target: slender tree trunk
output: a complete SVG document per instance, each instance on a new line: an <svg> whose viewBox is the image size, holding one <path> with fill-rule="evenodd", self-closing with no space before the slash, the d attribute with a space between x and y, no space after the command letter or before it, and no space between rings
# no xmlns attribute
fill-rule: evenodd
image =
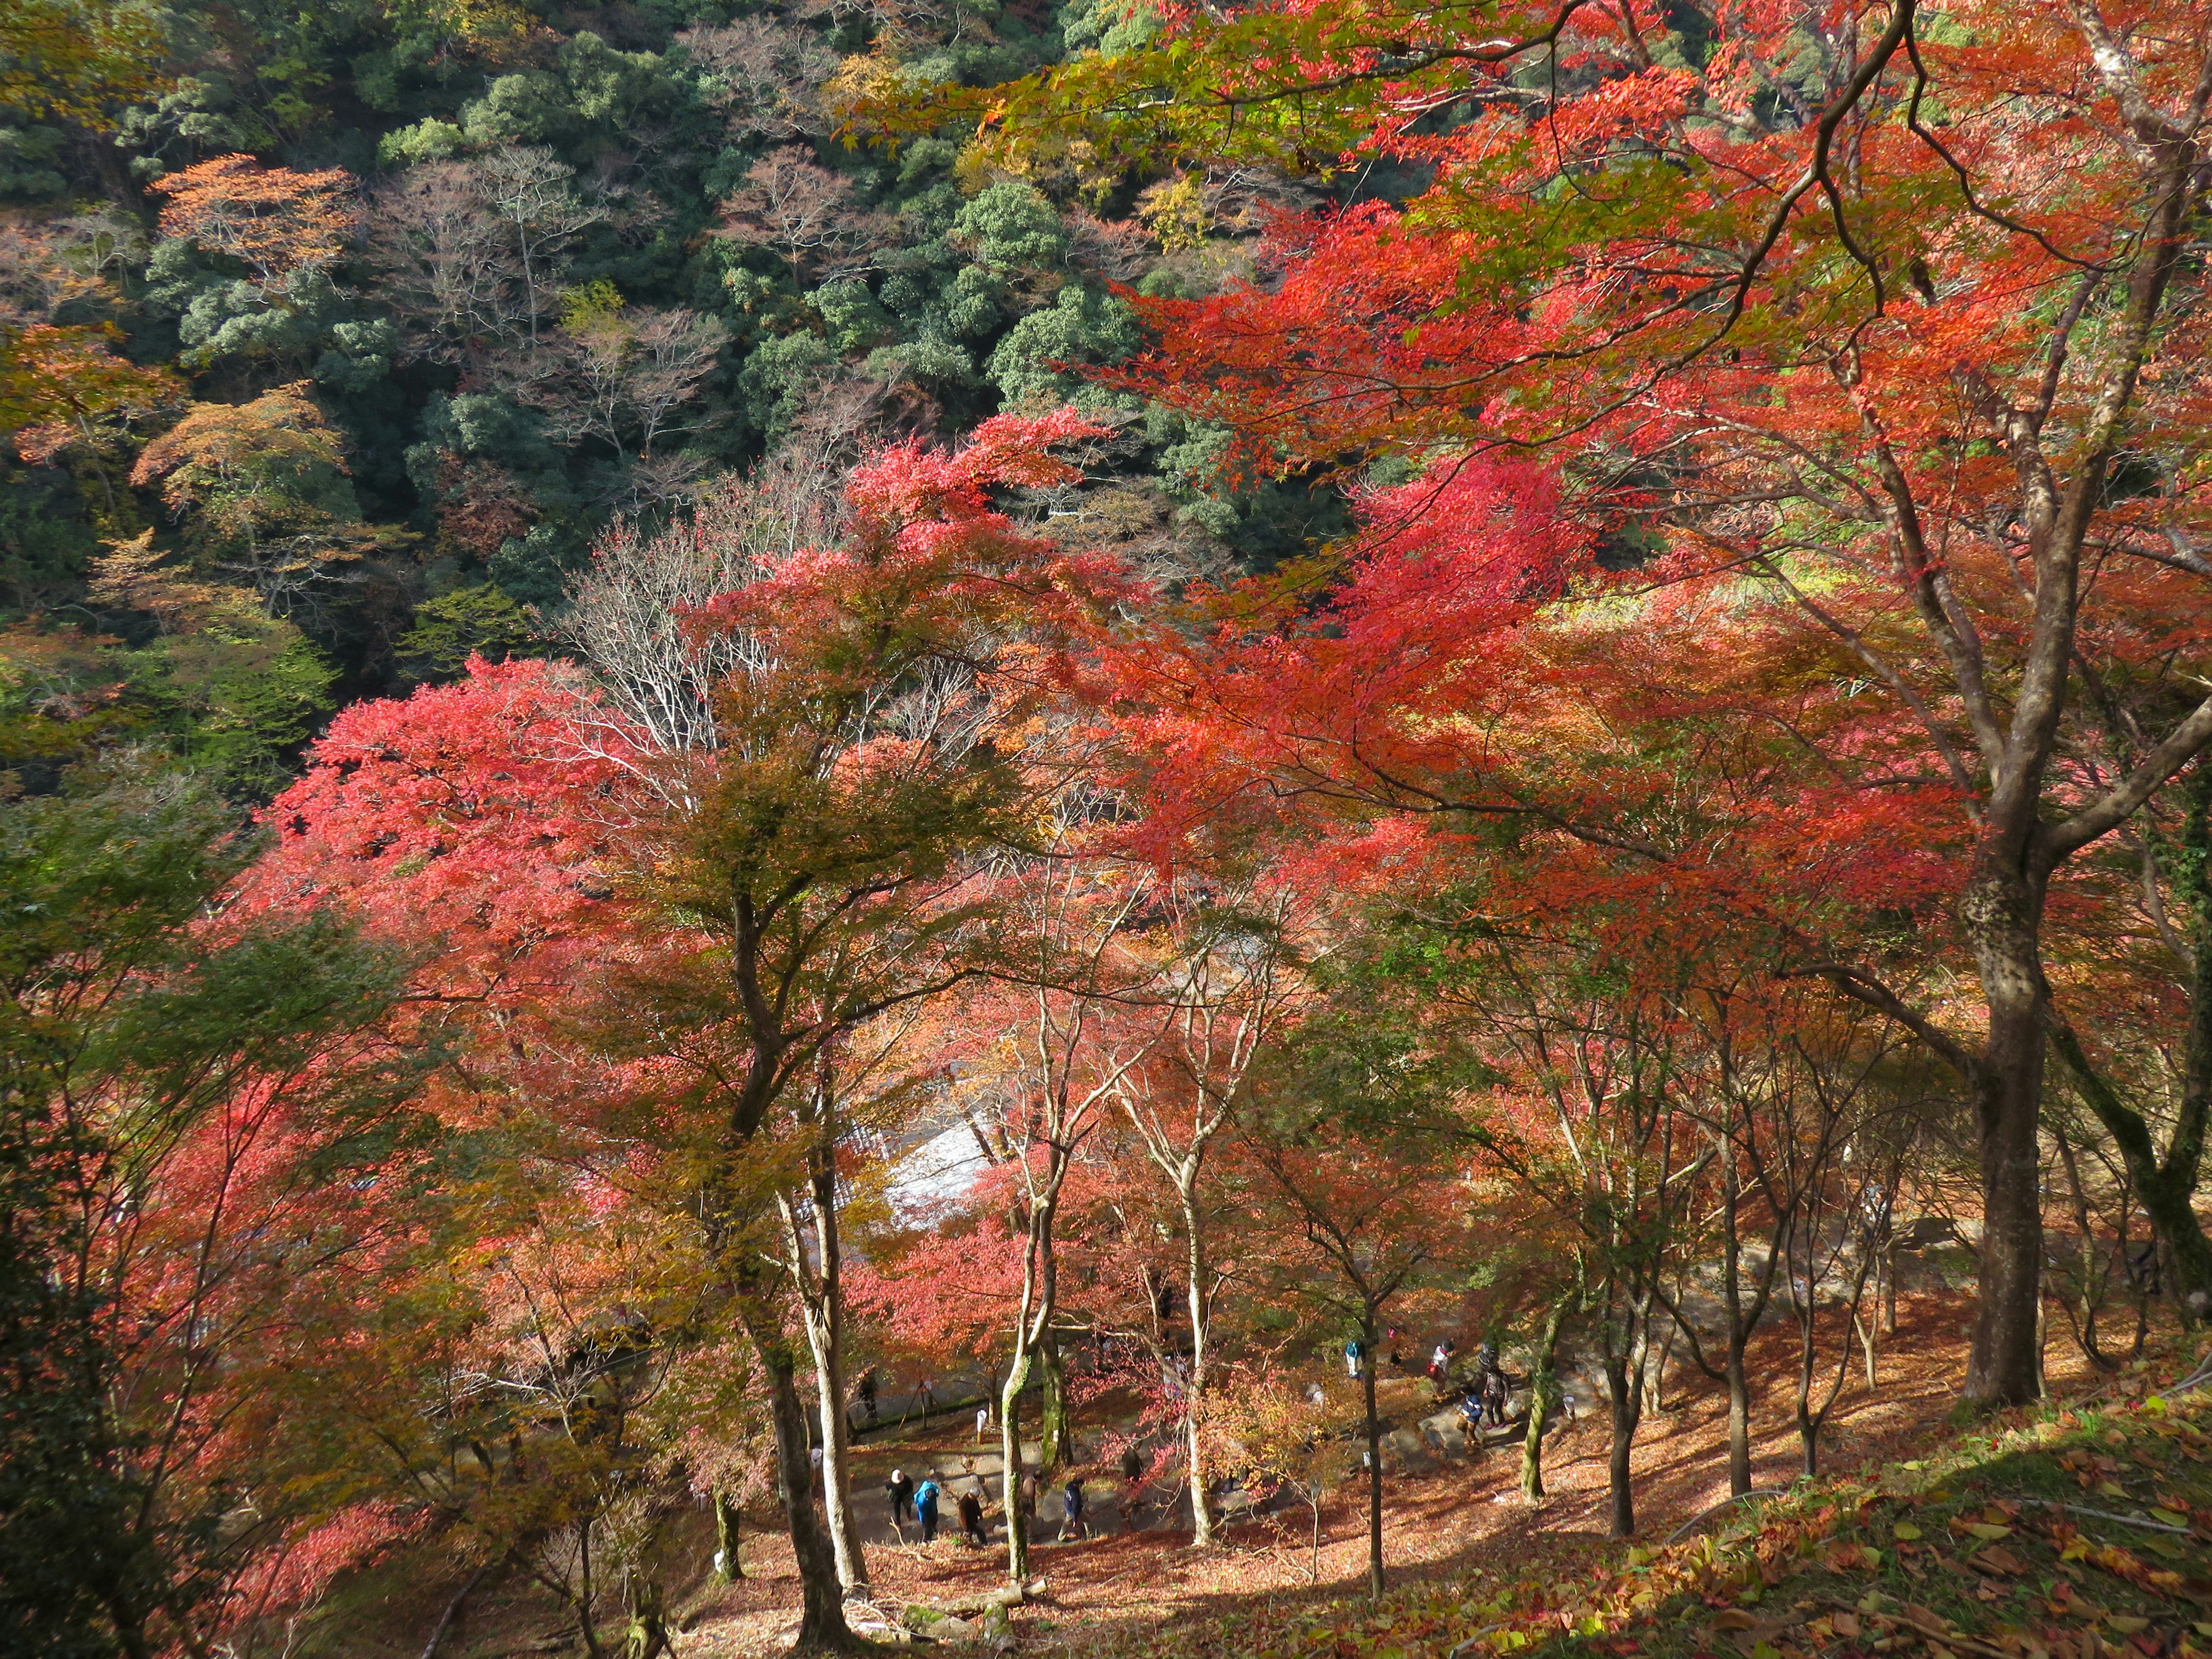
<svg viewBox="0 0 2212 1659"><path fill-rule="evenodd" d="M1729 1469L1731 1496L1741 1497L1753 1490L1749 1426L1751 1401L1746 1358L1746 1337L1740 1326L1732 1324L1729 1336L1725 1364L1728 1401Z"/></svg>
<svg viewBox="0 0 2212 1659"><path fill-rule="evenodd" d="M847 1417L841 1243L834 1164L823 1147L811 1177L811 1205L815 1241L814 1283L802 1297L805 1328L817 1375L823 1463L822 1486L826 1522L842 1588L848 1592L868 1588L867 1570L850 1490L849 1425Z"/></svg>
<svg viewBox="0 0 2212 1659"><path fill-rule="evenodd" d="M596 1589L593 1577L591 1546L592 1521L587 1517L578 1523L578 1588L574 1601L580 1620L580 1634L590 1659L602 1659L603 1647L599 1637L593 1613Z"/></svg>
<svg viewBox="0 0 2212 1659"><path fill-rule="evenodd" d="M1203 1448L1203 1415L1206 1397L1209 1307L1204 1283L1210 1269L1195 1189L1196 1170L1177 1182L1187 1237L1188 1297L1192 1331L1191 1368L1185 1401L1188 1486L1194 1518L1193 1548L1212 1547L1216 1540Z"/></svg>
<svg viewBox="0 0 2212 1659"><path fill-rule="evenodd" d="M1377 1334L1371 1315L1362 1328L1362 1375L1368 1462L1369 1553L1368 1576L1370 1596L1380 1598L1385 1589L1382 1544L1382 1479L1380 1426L1376 1400Z"/></svg>
<svg viewBox="0 0 2212 1659"><path fill-rule="evenodd" d="M1674 1346L1680 1336L1679 1327L1670 1320L1666 1337L1654 1350L1650 1348L1648 1331L1646 1340L1649 1368L1645 1387L1644 1408L1646 1415L1664 1411L1664 1390Z"/></svg>
<svg viewBox="0 0 2212 1659"><path fill-rule="evenodd" d="M2212 919L2197 930L2199 957L2209 964L2197 974L2192 988L2189 1051L2180 1113L2166 1157L2160 1159L2148 1125L2092 1067L2073 1030L2063 1024L2054 1024L2051 1045L2078 1091L2119 1150L2128 1177L2163 1254L2169 1291L2185 1326L2212 1321L2212 1245L2195 1210L2209 1100L2212 1096ZM2062 1133L2061 1153L2071 1157ZM2077 1215L2084 1207L2077 1196Z"/></svg>
<svg viewBox="0 0 2212 1659"><path fill-rule="evenodd" d="M1750 1400L1745 1355L1748 1335L1743 1315L1739 1186L1733 1142L1723 1147L1723 1256L1722 1285L1728 1325L1724 1370L1728 1395L1729 1467L1731 1497L1741 1497L1752 1490L1752 1477L1749 1438Z"/></svg>
<svg viewBox="0 0 2212 1659"><path fill-rule="evenodd" d="M1626 1354L1607 1354L1605 1362L1609 1392L1612 1436L1608 1464L1611 1538L1626 1539L1634 1534L1635 1519L1632 1488L1632 1446L1641 1415L1641 1383Z"/></svg>
<svg viewBox="0 0 2212 1659"><path fill-rule="evenodd" d="M1803 1474L1810 1478L1819 1474L1818 1429L1810 1404L1817 1359L1816 1336L1817 1303L1810 1304L1801 1316L1801 1351L1795 1401L1795 1419L1800 1437Z"/></svg>
<svg viewBox="0 0 2212 1659"><path fill-rule="evenodd" d="M1864 1316L1854 1313L1852 1328L1861 1346L1866 1388L1871 1392L1878 1387L1876 1338L1875 1333L1875 1319L1870 1312Z"/></svg>
<svg viewBox="0 0 2212 1659"><path fill-rule="evenodd" d="M1528 1422L1524 1434L1519 1486L1524 1498L1533 1501L1545 1496L1542 1473L1543 1442L1547 1417L1558 1405L1560 1394L1555 1371L1557 1351L1563 1325L1573 1298L1570 1293L1556 1299L1548 1311L1532 1364Z"/></svg>

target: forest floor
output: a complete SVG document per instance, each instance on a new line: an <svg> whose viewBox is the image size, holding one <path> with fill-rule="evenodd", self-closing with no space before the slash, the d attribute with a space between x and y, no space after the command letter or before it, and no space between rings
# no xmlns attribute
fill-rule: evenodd
<svg viewBox="0 0 2212 1659"><path fill-rule="evenodd" d="M1225 1547L1194 1553L1187 1528L1120 1531L1109 1505L1101 1537L1033 1548L1032 1573L1044 1580L1043 1593L1013 1615L1024 1647L1196 1651L1167 1628L1210 1626L1257 1599L1324 1603L1358 1590L1365 1575L1364 1486L1355 1479L1325 1504L1317 1559L1303 1505L1225 1528ZM1606 1542L1607 1421L1586 1406L1578 1422L1553 1435L1546 1457L1547 1499L1530 1506L1517 1494L1517 1447L1398 1470L1386 1459L1384 1552L1394 1583L1441 1585L1585 1571L1620 1551ZM1963 1377L1969 1296L1930 1292L1903 1300L1898 1334L1882 1343L1876 1388L1868 1390L1856 1352L1822 1443L1822 1474L1836 1476L1907 1465L1957 1436L1950 1417ZM860 1444L853 1482L867 1533L870 1575L880 1605L957 1602L1003 1582L1004 1540L980 1549L959 1539L950 1501L934 1544L888 1542L880 1487L891 1467L952 1467L977 1452L971 1417L938 1419ZM1672 1367L1662 1411L1645 1416L1634 1456L1639 1540L1654 1544L1727 1497L1724 1393L1680 1361ZM696 1526L701 1574L671 1596L682 1659L743 1659L783 1651L796 1627L797 1587L790 1549L779 1533L746 1532L744 1581L721 1585L703 1574L713 1539L702 1509ZM574 1624L519 1581L480 1592L441 1650L445 1659L493 1659L561 1650ZM1753 1486L1787 1487L1803 1468L1792 1411L1796 1356L1795 1331L1776 1328L1753 1346L1754 1374L1766 1382L1754 1405ZM379 1572L383 1593L348 1596L348 1633L329 1646L347 1654L418 1652L445 1600L421 1571L398 1577ZM2063 1399L2100 1384L2143 1393L2142 1378L2097 1379L2061 1331L2049 1346L2051 1395ZM1425 1381L1391 1379L1384 1409L1406 1418L1425 1407ZM1119 1481L1101 1477L1091 1491L1109 1498ZM1058 1507L1048 1492L1042 1516L1056 1522Z"/></svg>

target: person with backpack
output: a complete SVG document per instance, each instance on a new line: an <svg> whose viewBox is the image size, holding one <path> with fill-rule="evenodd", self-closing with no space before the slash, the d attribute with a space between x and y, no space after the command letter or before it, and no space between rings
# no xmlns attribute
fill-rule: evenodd
<svg viewBox="0 0 2212 1659"><path fill-rule="evenodd" d="M1480 1385L1470 1385L1463 1393L1459 1401L1458 1407L1467 1443L1471 1449L1480 1443L1485 1414L1485 1404L1480 1391Z"/></svg>
<svg viewBox="0 0 2212 1659"><path fill-rule="evenodd" d="M903 1522L911 1518L911 1508L915 1492L915 1482L901 1469L894 1468L884 1489L890 1507L891 1520L895 1533L903 1540Z"/></svg>
<svg viewBox="0 0 2212 1659"><path fill-rule="evenodd" d="M1079 1534L1086 1538L1091 1535L1085 1516L1085 1501L1081 1477L1071 1474L1063 1491L1064 1522L1059 1535L1059 1541L1066 1542Z"/></svg>
<svg viewBox="0 0 2212 1659"><path fill-rule="evenodd" d="M984 1529L982 1502L977 1492L970 1491L962 1494L957 1501L957 1510L963 1534L969 1541L978 1547L986 1547L988 1540Z"/></svg>
<svg viewBox="0 0 2212 1659"><path fill-rule="evenodd" d="M922 1542L927 1544L933 1542L938 1528L940 1491L934 1480L926 1478L915 1492L915 1507L922 1533Z"/></svg>

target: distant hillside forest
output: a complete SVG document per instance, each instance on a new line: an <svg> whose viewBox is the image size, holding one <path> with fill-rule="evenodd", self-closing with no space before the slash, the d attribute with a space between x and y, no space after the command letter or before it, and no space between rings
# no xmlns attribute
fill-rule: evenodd
<svg viewBox="0 0 2212 1659"><path fill-rule="evenodd" d="M116 742L171 744L237 797L266 797L337 706L455 677L468 656L558 653L564 589L610 520L678 513L707 480L791 445L837 465L887 436L953 437L996 410L1076 404L1117 428L1085 512L1088 533L1171 569L1261 568L1346 526L1342 493L1291 481L1236 488L1220 475L1224 433L1136 396L1086 386L1079 370L1128 358L1139 337L1117 284L1150 295L1204 295L1239 273L1269 205L1311 206L1325 196L1254 170L1212 179L1057 161L1028 175L963 160L961 133L865 143L841 133L836 106L866 76L990 84L1133 30L1117 5L569 5L366 0L297 8L248 1L101 12L33 5L22 15L0 120L0 766L33 791L52 787L70 760Z"/></svg>

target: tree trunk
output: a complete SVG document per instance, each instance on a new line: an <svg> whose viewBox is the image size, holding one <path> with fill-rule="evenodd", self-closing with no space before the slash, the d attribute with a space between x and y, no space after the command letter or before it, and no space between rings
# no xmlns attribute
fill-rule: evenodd
<svg viewBox="0 0 2212 1659"><path fill-rule="evenodd" d="M844 1619L842 1591L834 1552L815 1503L805 1407L796 1382L796 1362L789 1341L773 1312L744 1293L737 1298L742 1319L757 1351L768 1384L779 1478L786 1496L787 1524L801 1588L802 1620L793 1652L868 1653L876 1646L853 1633Z"/></svg>
<svg viewBox="0 0 2212 1659"><path fill-rule="evenodd" d="M827 1155L818 1160L813 1178L813 1204L819 1280L819 1305L808 1328L817 1365L823 1445L823 1488L827 1521L842 1586L848 1592L868 1588L868 1573L851 1492L850 1426L848 1417L842 1274L842 1243L837 1215L835 1164Z"/></svg>
<svg viewBox="0 0 2212 1659"><path fill-rule="evenodd" d="M1965 1395L1991 1407L2023 1404L2038 1397L2036 1334L2042 1269L2042 1228L2039 1136L2048 1009L2037 938L2042 897L2024 878L1984 868L1969 886L1960 908L1990 1011L1990 1031L1974 1084L1984 1219L1977 1310Z"/></svg>
<svg viewBox="0 0 2212 1659"><path fill-rule="evenodd" d="M1542 1476L1542 1449L1547 1416L1559 1403L1559 1393L1555 1370L1558 1344L1572 1296L1562 1296L1553 1304L1547 1318L1532 1364L1528 1422L1524 1436L1519 1486L1524 1498L1534 1502L1545 1495Z"/></svg>
<svg viewBox="0 0 2212 1659"><path fill-rule="evenodd" d="M1018 1587L1026 1583L1030 1570L1030 1533L1022 1510L1020 1484L1022 1471L1020 1414L1020 1395L1027 1382L1031 1358L1024 1337L1027 1321L1018 1322L1015 1352L1000 1392L1000 1416L1002 1458L1001 1498L1006 1524L1008 1580Z"/></svg>
<svg viewBox="0 0 2212 1659"><path fill-rule="evenodd" d="M1362 1329L1363 1352L1361 1367L1365 1417L1369 1485L1369 1593L1378 1599L1385 1589L1382 1547L1382 1476L1380 1443L1381 1438L1376 1398L1376 1335L1371 1318Z"/></svg>
<svg viewBox="0 0 2212 1659"><path fill-rule="evenodd" d="M1648 1365L1644 1402L1646 1415L1664 1411L1664 1388L1674 1346L1680 1336L1679 1327L1670 1321L1666 1337L1655 1350L1650 1347L1648 1329L1646 1334L1646 1359Z"/></svg>
<svg viewBox="0 0 2212 1659"><path fill-rule="evenodd" d="M1819 1475L1818 1437L1819 1427L1810 1405L1817 1358L1815 1320L1817 1316L1817 1303L1807 1307L1801 1325L1801 1352L1795 1405L1795 1418L1801 1441L1803 1474L1809 1478Z"/></svg>
<svg viewBox="0 0 2212 1659"><path fill-rule="evenodd" d="M724 1582L736 1582L744 1579L740 1554L742 1510L719 1486L713 1491L712 1500L715 1521L717 1547L714 1559L715 1576Z"/></svg>
<svg viewBox="0 0 2212 1659"><path fill-rule="evenodd" d="M1189 1492L1194 1518L1193 1548L1212 1547L1216 1541L1203 1450L1203 1413L1206 1377L1209 1311L1205 1288L1208 1263L1195 1192L1195 1171L1177 1183L1187 1238L1188 1299L1192 1327L1191 1366L1185 1402Z"/></svg>
<svg viewBox="0 0 2212 1659"><path fill-rule="evenodd" d="M1641 1416L1641 1378L1634 1376L1627 1355L1608 1353L1604 1361L1607 1378L1612 1433L1608 1467L1610 1510L1610 1538L1625 1539L1633 1535L1635 1522L1632 1488L1632 1449Z"/></svg>
<svg viewBox="0 0 2212 1659"><path fill-rule="evenodd" d="M1852 1328L1861 1346L1863 1364L1865 1384L1870 1394L1878 1387L1877 1350L1874 1316L1870 1311L1864 1316L1854 1314Z"/></svg>
<svg viewBox="0 0 2212 1659"><path fill-rule="evenodd" d="M2148 1124L2092 1066L2070 1026L2054 1018L2051 1032L2051 1047L2081 1097L2119 1150L2131 1184L2164 1255L2169 1290L2185 1326L2212 1321L2212 1246L2194 1209L2212 1084L2212 918L2196 932L2198 960L2207 965L2195 974L2191 989L2191 1028L2181 1105L2166 1155L2160 1158Z"/></svg>
<svg viewBox="0 0 2212 1659"><path fill-rule="evenodd" d="M1728 1401L1729 1469L1731 1497L1742 1497L1753 1490L1749 1428L1750 1394L1745 1355L1746 1336L1732 1311L1725 1365Z"/></svg>
<svg viewBox="0 0 2212 1659"><path fill-rule="evenodd" d="M1071 1425L1065 1363L1054 1333L1048 1329L1041 1342L1038 1358L1041 1377L1040 1474L1055 1470L1071 1456Z"/></svg>

